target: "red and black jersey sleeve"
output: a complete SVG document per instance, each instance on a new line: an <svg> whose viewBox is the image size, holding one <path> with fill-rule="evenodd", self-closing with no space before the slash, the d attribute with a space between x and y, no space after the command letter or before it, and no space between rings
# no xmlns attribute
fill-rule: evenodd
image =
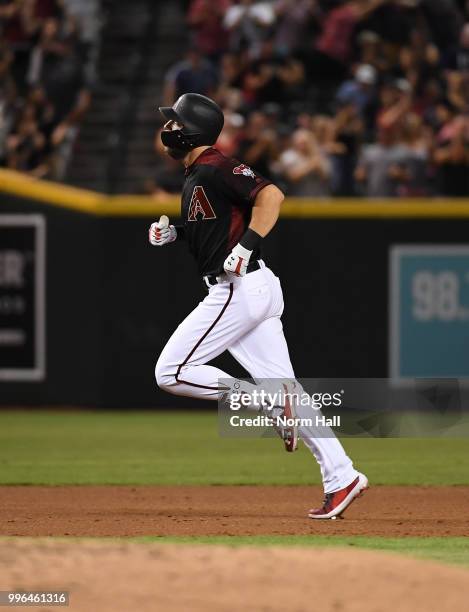
<svg viewBox="0 0 469 612"><path fill-rule="evenodd" d="M245 164L233 159L225 159L225 163L220 168L221 173L223 180L238 201L239 205L252 206L257 195L262 189L272 183L270 181Z"/></svg>

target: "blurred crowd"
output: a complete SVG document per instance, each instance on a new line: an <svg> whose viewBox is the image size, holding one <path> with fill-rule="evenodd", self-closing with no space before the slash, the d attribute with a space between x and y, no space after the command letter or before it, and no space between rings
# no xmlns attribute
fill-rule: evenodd
<svg viewBox="0 0 469 612"><path fill-rule="evenodd" d="M401 197L437 195L467 196L469 192L469 0L277 0L258 2L254 0L192 0L186 3L187 53L166 73L163 102L170 105L179 95L191 91L215 97L225 111L225 126L216 146L228 155L238 157L278 183L290 196L338 196ZM155 195L180 191L182 178L179 166L163 155L155 180ZM162 155L158 137L154 145Z"/></svg>
<svg viewBox="0 0 469 612"><path fill-rule="evenodd" d="M78 126L90 103L93 74L93 53L94 41L81 33L76 13L77 6L79 13L80 1L68 2L64 0L0 0L0 166L29 173L38 177L62 178Z"/></svg>

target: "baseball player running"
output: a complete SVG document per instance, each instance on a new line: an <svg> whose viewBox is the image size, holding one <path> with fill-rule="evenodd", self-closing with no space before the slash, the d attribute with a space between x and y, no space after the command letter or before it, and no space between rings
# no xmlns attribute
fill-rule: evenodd
<svg viewBox="0 0 469 612"><path fill-rule="evenodd" d="M262 240L276 224L284 195L276 186L243 163L226 157L213 147L223 127L224 119L221 109L214 101L202 95L188 93L180 97L173 106L159 108L166 121L160 136L167 154L183 163L185 170L185 181L182 194L181 225L170 225L166 215L150 226L149 241L154 246L167 245L176 241L185 241L198 264L199 272L207 287L208 294L177 328L162 351L155 368L156 381L160 388L174 394L217 400L226 395L226 387L220 386L219 379L230 379L229 375L208 363L227 349L256 382L273 379L295 380L281 321L284 304L280 281L261 259ZM313 519L331 519L339 516L369 485L366 476L356 471L336 436L318 437L313 427L276 427L288 451L296 450L298 435L315 457L320 467L325 491L325 499L322 507L310 510L308 516ZM300 407L285 401L282 410L286 417L302 416Z"/></svg>

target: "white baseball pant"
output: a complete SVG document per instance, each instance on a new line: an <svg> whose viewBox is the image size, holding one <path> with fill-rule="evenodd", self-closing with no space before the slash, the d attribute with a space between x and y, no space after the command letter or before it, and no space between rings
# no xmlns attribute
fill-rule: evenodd
<svg viewBox="0 0 469 612"><path fill-rule="evenodd" d="M230 378L228 373L206 364L226 350L247 370L252 378L259 384L266 379L295 379L281 320L284 304L280 281L261 261L261 269L239 278L232 276L210 287L208 294L177 328L162 351L155 368L155 376L159 387L173 394L218 400L221 395L218 385L218 378ZM334 492L350 484L358 474L342 446L331 430L330 437L317 437L313 427L299 427L299 435L315 457L320 467L325 493ZM296 410L299 417L311 417L310 408L297 405Z"/></svg>

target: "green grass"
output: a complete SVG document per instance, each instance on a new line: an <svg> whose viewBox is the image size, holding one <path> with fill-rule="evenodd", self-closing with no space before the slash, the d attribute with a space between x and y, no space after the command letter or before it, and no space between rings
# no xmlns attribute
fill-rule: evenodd
<svg viewBox="0 0 469 612"><path fill-rule="evenodd" d="M126 412L80 412L71 410L58 412L30 411L0 411L0 484L320 484L319 471L313 458L303 446L293 455L286 455L278 439L253 440L222 438L218 435L216 414L193 412ZM344 439L344 445L358 467L366 472L373 484L453 484L469 484L469 443L467 439L349 439ZM215 536L211 537L144 537L131 539L140 542L167 542L253 545L339 546L381 550L469 566L469 538L446 537L406 538L319 536L251 536L247 537Z"/></svg>
<svg viewBox="0 0 469 612"><path fill-rule="evenodd" d="M325 547L352 547L361 549L376 550L391 552L448 563L463 565L469 567L469 537L437 537L419 538L415 537L397 538L357 536L350 537L336 536L251 536L210 536L182 537L156 537L152 536L133 538L129 538L133 541L145 543L158 542L165 543L196 544L221 544L231 546L247 546L251 545L266 546L311 546L320 548Z"/></svg>
<svg viewBox="0 0 469 612"><path fill-rule="evenodd" d="M0 411L0 484L307 484L320 482L318 469L313 458L303 446L293 455L286 455L278 439L255 440L222 438L218 435L216 414L196 412L121 412L84 412ZM469 440L455 439L344 439L344 445L358 468L366 472L373 484L469 484Z"/></svg>

